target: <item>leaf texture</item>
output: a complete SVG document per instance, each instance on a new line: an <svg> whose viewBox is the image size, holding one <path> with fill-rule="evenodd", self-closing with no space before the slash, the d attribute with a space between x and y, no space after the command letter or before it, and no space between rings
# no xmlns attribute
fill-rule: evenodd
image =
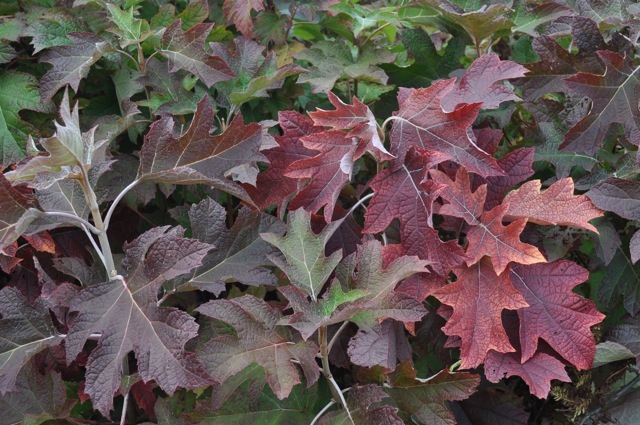
<svg viewBox="0 0 640 425"><path fill-rule="evenodd" d="M41 61L49 63L54 66L42 78L40 82L40 91L43 102L50 100L58 90L66 85L71 86L76 93L81 80L87 76L92 65L96 63L104 54L112 49L109 43L100 37L90 33L75 32L66 35L73 44L69 45L53 47L47 50L41 57Z"/></svg>
<svg viewBox="0 0 640 425"><path fill-rule="evenodd" d="M200 306L197 311L210 317L226 322L236 330L237 336L225 335L216 337L207 342L198 353L214 379L222 383L251 364L256 363L263 367L270 387L280 400L288 396L295 385L301 382L296 365L290 360L295 359L301 364L308 385L315 383L319 377L319 369L315 359L319 348L312 342L292 342L284 329L276 326L282 316L278 310L270 306L263 300L248 295L230 300L214 300Z"/></svg>
<svg viewBox="0 0 640 425"><path fill-rule="evenodd" d="M169 59L169 71L174 72L181 69L187 70L195 75L209 87L218 82L230 79L235 76L227 64L220 57L208 54L204 48L206 38L213 28L213 24L197 24L186 32L182 32L180 20L176 20L166 30L162 38L162 54Z"/></svg>
<svg viewBox="0 0 640 425"><path fill-rule="evenodd" d="M428 88L412 90L408 97L401 103L399 112L395 115L394 124L391 131L391 153L397 156L396 167L401 165L409 149L413 146L423 149L435 150L444 154L453 161L463 166L470 172L477 173L484 177L503 174L495 159L479 148L469 136L467 131L477 116L480 105L474 104L463 106L449 113L443 111L440 104L444 96L450 92L455 84L455 80L451 79L436 82Z"/></svg>
<svg viewBox="0 0 640 425"><path fill-rule="evenodd" d="M98 346L89 356L85 391L90 395L94 406L106 415L112 407L114 393L120 386L122 361L131 350L136 354L138 372L144 381L155 380L164 391L171 394L179 387L191 389L200 386L206 386L211 383L200 363L193 355L184 351L184 343L197 335L198 326L190 315L175 308L159 307L157 295L159 288L165 281L187 273L199 265L212 246L195 240L182 237L183 231L179 228L155 227L124 246L125 256L122 261L123 278L84 288L71 302L70 310L78 313L70 327L66 341L67 361L72 362L82 349L85 342L92 333L101 333Z"/></svg>
<svg viewBox="0 0 640 425"><path fill-rule="evenodd" d="M483 362L490 350L506 353L515 351L503 327L501 318L503 310L516 310L529 305L522 295L514 286L510 280L508 273L497 275L488 261L484 260L467 268L455 269L457 281L435 291L434 296L444 303L453 307L453 314L443 329L445 334L459 336L462 342L461 351L462 368L474 368Z"/></svg>

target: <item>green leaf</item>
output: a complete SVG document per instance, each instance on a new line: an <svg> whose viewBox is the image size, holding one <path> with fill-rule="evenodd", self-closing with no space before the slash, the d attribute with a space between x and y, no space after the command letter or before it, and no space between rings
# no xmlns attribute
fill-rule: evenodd
<svg viewBox="0 0 640 425"><path fill-rule="evenodd" d="M452 425L456 423L455 419L446 402L463 400L471 396L475 391L480 382L480 376L468 373L450 373L446 369L427 379L417 379L411 384L404 382L401 386L384 389L400 409L400 415L408 420L418 424L431 425Z"/></svg>
<svg viewBox="0 0 640 425"><path fill-rule="evenodd" d="M606 341L596 345L596 351L593 363L592 368L596 368L617 361L635 358L635 355L625 346L616 342L610 341Z"/></svg>
<svg viewBox="0 0 640 425"><path fill-rule="evenodd" d="M27 136L31 129L30 125L24 122L19 115L20 111L25 109L36 110L41 110L37 79L28 74L11 71L6 71L0 75L0 154L3 169L25 156L24 151Z"/></svg>
<svg viewBox="0 0 640 425"><path fill-rule="evenodd" d="M311 63L310 71L301 75L298 79L298 83L310 82L313 93L324 92L331 89L339 78L351 78L386 85L388 77L378 65L393 62L396 55L388 50L371 46L367 44L356 58L347 45L341 41L322 41L312 44L310 48L295 55L297 59L307 61Z"/></svg>
<svg viewBox="0 0 640 425"><path fill-rule="evenodd" d="M540 35L537 28L546 23L554 21L560 17L572 15L572 10L568 7L557 3L551 2L536 4L531 8L526 0L518 0L513 4L514 13L510 16L515 25L512 29L513 32L519 32L527 34L533 37Z"/></svg>
<svg viewBox="0 0 640 425"><path fill-rule="evenodd" d="M265 233L260 235L264 240L277 247L284 255L284 259L274 256L270 256L271 260L288 275L291 284L305 292L315 301L333 271L342 258L342 253L337 251L326 258L324 254L326 245L329 239L341 224L341 220L330 223L317 235L311 230L311 213L300 208L289 215L288 229L286 235L282 236L272 233Z"/></svg>
<svg viewBox="0 0 640 425"><path fill-rule="evenodd" d="M88 166L96 165L104 161L106 156L107 140L96 141L94 135L96 127L84 133L80 131L78 104L71 112L68 91L66 89L60 108L60 115L63 124L56 123L56 133L52 137L39 141L49 154L45 156L35 156L25 163L21 164L13 171L6 174L7 178L14 180L36 180L33 184L43 189L74 171L69 166ZM41 180L37 180L39 172L45 175Z"/></svg>
<svg viewBox="0 0 640 425"><path fill-rule="evenodd" d="M2 64L7 63L13 59L17 56L15 51L12 47L5 43L0 42L0 64Z"/></svg>
<svg viewBox="0 0 640 425"><path fill-rule="evenodd" d="M207 0L192 0L180 14L175 17L176 19L180 19L182 23L182 30L186 31L188 30L197 24L201 23L209 17L209 11L208 4Z"/></svg>
<svg viewBox="0 0 640 425"><path fill-rule="evenodd" d="M25 30L24 35L33 37L31 43L34 48L34 53L53 47L73 44L68 34L74 32L86 31L87 29L83 22L67 14L59 14L54 16L47 16L45 19L41 19L32 24Z"/></svg>
<svg viewBox="0 0 640 425"><path fill-rule="evenodd" d="M267 90L276 89L282 87L283 81L287 76L298 74L305 70L292 64L285 65L278 67L274 52L269 52L266 57L263 56L265 49L254 41L244 37L238 37L233 40L233 45L226 45L222 43L210 43L213 53L224 60L229 66L236 77L227 81L218 82L215 86L219 93L217 101L225 107L238 106L251 100L268 96Z"/></svg>
<svg viewBox="0 0 640 425"><path fill-rule="evenodd" d="M640 264L634 266L625 252L619 249L605 270L605 274L600 283L599 293L599 297L602 303L609 308L613 308L618 297L622 295L624 308L634 317L640 310Z"/></svg>
<svg viewBox="0 0 640 425"><path fill-rule="evenodd" d="M118 28L112 28L109 31L117 35L120 39L120 44L122 48L132 45L137 44L143 41L156 32L150 30L148 22L143 19L134 18L134 9L132 6L127 12L112 4L107 4L106 6L110 13L112 22L116 24Z"/></svg>

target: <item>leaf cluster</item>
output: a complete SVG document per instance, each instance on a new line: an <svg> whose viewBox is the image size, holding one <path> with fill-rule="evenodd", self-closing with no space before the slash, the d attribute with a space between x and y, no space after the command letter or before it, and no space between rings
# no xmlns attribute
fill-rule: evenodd
<svg viewBox="0 0 640 425"><path fill-rule="evenodd" d="M26 0L0 3L0 349L0 397L1 423L171 423L452 424L637 422L640 415L640 321L640 167L639 7L630 1L517 1L486 4L476 1L240 0L110 1Z"/></svg>

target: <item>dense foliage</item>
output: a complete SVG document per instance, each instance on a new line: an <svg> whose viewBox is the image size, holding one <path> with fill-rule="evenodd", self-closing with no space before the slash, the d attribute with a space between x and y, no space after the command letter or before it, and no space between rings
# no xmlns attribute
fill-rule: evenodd
<svg viewBox="0 0 640 425"><path fill-rule="evenodd" d="M640 291L639 68L640 7L626 0L484 1L230 0L0 0L0 269L0 424L125 423L419 424L640 423Z"/></svg>

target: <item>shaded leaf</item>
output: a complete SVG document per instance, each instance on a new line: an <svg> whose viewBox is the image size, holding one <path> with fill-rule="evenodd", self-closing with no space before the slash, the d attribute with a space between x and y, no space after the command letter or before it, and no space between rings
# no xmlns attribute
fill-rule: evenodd
<svg viewBox="0 0 640 425"><path fill-rule="evenodd" d="M3 335L0 339L0 394L15 390L16 386L20 386L22 381L16 381L20 371L34 355L48 347L58 345L64 338L55 331L47 303L43 298L37 299L34 304L29 304L22 294L16 288L6 287L0 291L0 335Z"/></svg>
<svg viewBox="0 0 640 425"><path fill-rule="evenodd" d="M596 207L604 210L613 212L624 218L631 220L640 220L640 182L613 177L605 180L599 183L590 190L586 194Z"/></svg>
<svg viewBox="0 0 640 425"><path fill-rule="evenodd" d="M162 38L162 47L160 51L169 61L169 71L175 72L181 69L187 70L197 76L207 87L211 87L215 83L233 78L234 74L224 60L217 56L208 54L205 50L205 41L214 24L206 23L195 25L184 33L181 28L181 20L176 20L165 31Z"/></svg>
<svg viewBox="0 0 640 425"><path fill-rule="evenodd" d="M73 361L82 349L85 342L92 333L101 333L98 346L89 354L85 392L90 395L94 406L107 415L113 404L113 395L120 386L122 361L131 350L136 354L139 374L144 381L155 380L164 391L171 395L178 387L191 388L211 384L195 356L184 351L184 344L190 339L197 335L198 326L190 315L177 309L158 306L157 294L160 286L166 281L189 272L200 264L212 245L181 237L184 231L179 228L155 227L124 246L125 256L122 261L123 277L85 288L71 301L70 310L78 313L70 326L66 342L68 363ZM160 369L156 368L159 363L167 366Z"/></svg>
<svg viewBox="0 0 640 425"><path fill-rule="evenodd" d="M638 78L636 74L640 67L635 68L629 57L625 58L614 52L604 50L596 52L606 67L604 75L598 75L581 72L571 77L565 79L565 83L574 92L591 98L592 104L589 114L572 127L566 135L561 148L594 154L603 141L605 135L611 125L615 123L622 124L626 136L630 142L636 145L640 145L640 110L638 106Z"/></svg>
<svg viewBox="0 0 640 425"><path fill-rule="evenodd" d="M1 424L20 424L39 425L58 418L63 419L67 418L75 401L68 400L65 386L59 374L50 372L45 375L39 373L34 363L30 362L22 371L18 377L16 384L17 391L0 396L0 408L4 415L0 420Z"/></svg>
<svg viewBox="0 0 640 425"><path fill-rule="evenodd" d="M456 422L447 402L447 401L462 400L468 398L476 389L480 382L480 376L468 373L450 373L445 369L427 379L416 379L414 370L413 382L409 379L400 384L384 390L400 409L400 416L417 424L440 425L454 425Z"/></svg>
<svg viewBox="0 0 640 425"><path fill-rule="evenodd" d="M263 240L260 235L267 232L282 235L285 230L284 224L273 217L256 212L250 212L245 208L241 209L231 229L227 229L226 222L227 217L226 209L211 199L205 199L196 205L192 205L189 211L189 219L191 223L192 237L201 241L215 246L215 250L202 259L202 265L194 270L183 285L203 289L218 294L225 289L225 283L236 282L255 286L263 284L273 285L277 283L276 277L267 267L273 263L267 258L278 250Z"/></svg>
<svg viewBox="0 0 640 425"><path fill-rule="evenodd" d="M344 409L339 411L335 411L324 415L319 422L320 425L349 425L374 423L382 425L403 425L404 423L398 416L398 408L385 403L379 403L388 398L388 394L381 388L375 385L356 385L351 388L347 397L348 410Z"/></svg>
<svg viewBox="0 0 640 425"><path fill-rule="evenodd" d="M40 79L40 93L43 102L51 99L58 90L68 84L77 93L80 81L87 76L92 65L96 63L104 54L112 50L110 44L99 36L89 33L74 32L66 34L73 45L58 46L48 49L41 57L40 61L49 63L54 66Z"/></svg>
<svg viewBox="0 0 640 425"><path fill-rule="evenodd" d="M636 315L640 310L640 266L634 266L628 256L622 249L618 249L607 267L600 283L598 294L601 301L607 308L612 308L617 300L617 297L622 296L624 308L632 315Z"/></svg>
<svg viewBox="0 0 640 425"><path fill-rule="evenodd" d="M30 223L40 216L41 212L36 207L36 202L31 198L14 188L2 173L0 174L0 251L16 240L27 230Z"/></svg>
<svg viewBox="0 0 640 425"><path fill-rule="evenodd" d="M237 331L237 336L225 335L212 338L199 350L198 355L205 363L213 378L222 383L255 362L263 367L269 385L278 398L282 400L288 396L295 385L301 382L298 370L291 360L294 359L301 364L309 387L319 379L319 369L315 359L319 348L312 342L293 342L284 327L276 327L282 317L281 313L260 299L247 295L239 298L215 300L204 304L197 308L198 312L225 322L232 326Z"/></svg>
<svg viewBox="0 0 640 425"><path fill-rule="evenodd" d="M482 103L482 109L497 109L501 103L511 100L521 100L509 87L499 83L509 79L523 77L528 70L523 66L511 61L502 61L497 54L482 55L474 61L463 76L459 79L451 90L441 99L441 106L445 112L453 112L458 105L465 104Z"/></svg>

